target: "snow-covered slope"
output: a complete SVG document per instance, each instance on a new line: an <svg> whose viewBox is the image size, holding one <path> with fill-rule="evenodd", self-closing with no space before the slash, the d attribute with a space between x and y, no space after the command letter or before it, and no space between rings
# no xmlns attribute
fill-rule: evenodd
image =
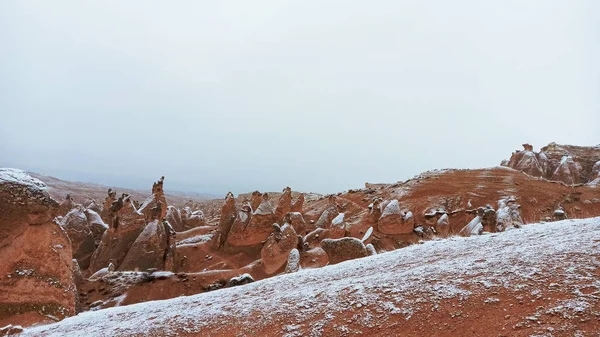
<svg viewBox="0 0 600 337"><path fill-rule="evenodd" d="M600 326L600 217L529 225L502 233L463 238L458 237L427 242L391 252L317 269L288 274L245 285L192 296L83 313L55 324L26 329L23 336L144 336L148 335L241 336L341 336L361 334L371 336L423 335L436 336L494 336L498 335L527 336L535 334L548 336L573 335L591 336Z"/></svg>

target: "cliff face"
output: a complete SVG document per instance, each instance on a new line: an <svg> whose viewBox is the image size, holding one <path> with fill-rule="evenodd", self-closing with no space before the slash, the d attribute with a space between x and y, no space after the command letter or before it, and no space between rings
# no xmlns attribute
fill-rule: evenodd
<svg viewBox="0 0 600 337"><path fill-rule="evenodd" d="M538 152L534 152L533 147L529 144L523 144L524 149L515 151L511 156L510 160L503 162L502 165L518 170L522 171L530 175L543 178L552 181L558 181L570 185L586 184L594 182L599 176L600 172L600 146L591 147L567 145L561 145L554 143L550 143Z"/></svg>
<svg viewBox="0 0 600 337"><path fill-rule="evenodd" d="M0 327L9 324L27 325L40 322L49 322L73 315L75 311L75 288L73 277L71 243L65 231L53 220L59 209L59 204L47 193L45 184L20 170L10 169L0 169L0 254L1 258L0 269Z"/></svg>

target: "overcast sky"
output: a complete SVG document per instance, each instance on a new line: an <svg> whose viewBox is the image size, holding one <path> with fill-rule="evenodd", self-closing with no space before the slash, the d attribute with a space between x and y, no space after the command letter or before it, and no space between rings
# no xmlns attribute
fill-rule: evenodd
<svg viewBox="0 0 600 337"><path fill-rule="evenodd" d="M600 2L595 0L433 1L147 1L30 1L0 0L0 166L14 166L67 179L88 181L127 187L148 187L163 174L167 189L214 193L279 190L288 185L297 190L329 193L360 187L366 182L396 182L433 168L473 168L495 166L526 141L538 148L550 142L589 145L600 144Z"/></svg>

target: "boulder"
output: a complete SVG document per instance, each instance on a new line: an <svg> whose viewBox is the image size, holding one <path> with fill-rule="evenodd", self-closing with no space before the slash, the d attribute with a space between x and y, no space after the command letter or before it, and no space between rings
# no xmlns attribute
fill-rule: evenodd
<svg viewBox="0 0 600 337"><path fill-rule="evenodd" d="M498 200L498 210L496 215L497 221L497 231L504 231L510 228L520 228L523 224L523 220L520 211L520 205L516 203L516 199L513 197L509 197Z"/></svg>
<svg viewBox="0 0 600 337"><path fill-rule="evenodd" d="M268 238L261 251L261 258L264 270L268 274L273 274L284 267L291 251L297 247L298 241L297 235L293 227L289 224L285 224L280 227L276 224L272 224L273 231Z"/></svg>
<svg viewBox="0 0 600 337"><path fill-rule="evenodd" d="M85 209L84 213L85 213L88 224L94 238L95 246L96 248L100 243L101 239L105 231L108 229L108 225L103 222L100 215L96 212L90 209Z"/></svg>
<svg viewBox="0 0 600 337"><path fill-rule="evenodd" d="M366 247L367 252L369 256L377 255L377 253L373 245L374 244L368 244L364 247Z"/></svg>
<svg viewBox="0 0 600 337"><path fill-rule="evenodd" d="M443 237L447 237L450 233L450 226L449 219L448 215L445 213L439 217L435 226L435 230L439 236Z"/></svg>
<svg viewBox="0 0 600 337"><path fill-rule="evenodd" d="M483 230L483 226L481 222L481 217L478 215L464 227L460 230L459 235L464 236L478 235L482 234Z"/></svg>
<svg viewBox="0 0 600 337"><path fill-rule="evenodd" d="M300 253L298 249L294 248L290 252L287 259L287 265L286 263L285 273L292 273L296 272L300 270Z"/></svg>
<svg viewBox="0 0 600 337"><path fill-rule="evenodd" d="M337 239L325 239L321 241L321 248L327 253L329 260L329 264L336 264L345 261L368 256L369 254L365 246L362 241L356 238L348 237Z"/></svg>
<svg viewBox="0 0 600 337"><path fill-rule="evenodd" d="M497 232L497 217L496 212L490 205L486 205L485 209L484 207L479 207L477 211L479 216L481 217L481 221L483 229L483 231L488 232Z"/></svg>
<svg viewBox="0 0 600 337"><path fill-rule="evenodd" d="M553 213L553 216L555 220L565 220L567 219L567 215L563 208L559 206Z"/></svg>
<svg viewBox="0 0 600 337"><path fill-rule="evenodd" d="M51 316L60 319L75 314L75 294L76 290L73 278L71 243L65 231L53 220L58 214L59 204L48 194L46 185L21 170L2 168L0 172L0 254L2 261L0 268L0 326L11 324L27 325L52 321Z"/></svg>
<svg viewBox="0 0 600 337"><path fill-rule="evenodd" d="M398 200L394 199L394 200L389 201L383 210L377 224L378 231L384 234L395 235L400 234L404 234L409 233L413 231L413 225L410 223L404 221L404 214L401 210Z"/></svg>

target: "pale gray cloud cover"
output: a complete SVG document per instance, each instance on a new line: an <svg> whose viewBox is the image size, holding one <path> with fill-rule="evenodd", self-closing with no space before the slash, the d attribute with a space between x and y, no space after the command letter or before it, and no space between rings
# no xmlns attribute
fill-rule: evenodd
<svg viewBox="0 0 600 337"><path fill-rule="evenodd" d="M365 182L390 182L404 180L424 170L447 167L468 168L494 166L525 141L538 147L550 142L592 145L600 143L600 1L478 1L154 1L27 1L7 0L0 3L0 165L16 166L64 178L133 187L147 186L161 175L166 175L168 188L209 193L279 190L287 185L303 191L332 192L359 187Z"/></svg>

